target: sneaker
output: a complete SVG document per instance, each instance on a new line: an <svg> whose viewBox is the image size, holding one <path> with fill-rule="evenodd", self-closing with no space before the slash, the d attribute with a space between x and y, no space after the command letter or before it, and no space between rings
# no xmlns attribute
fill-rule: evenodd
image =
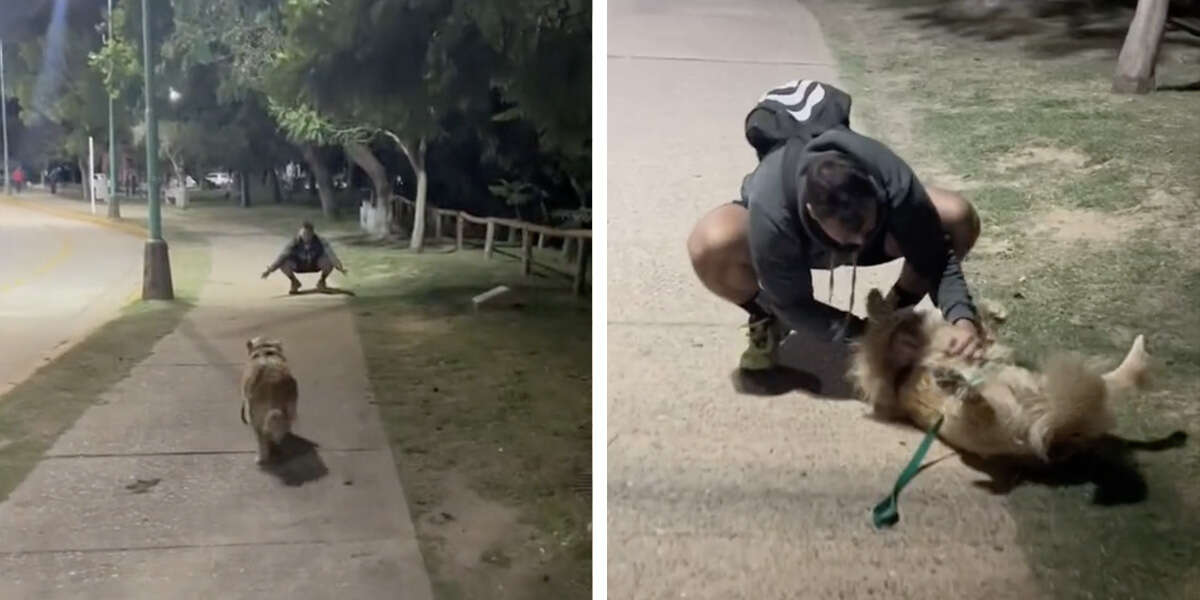
<svg viewBox="0 0 1200 600"><path fill-rule="evenodd" d="M778 348L783 337L776 325L774 317L751 322L747 325L749 341L749 346L741 355L739 367L744 370L765 370L773 368L776 364L775 353Z"/></svg>

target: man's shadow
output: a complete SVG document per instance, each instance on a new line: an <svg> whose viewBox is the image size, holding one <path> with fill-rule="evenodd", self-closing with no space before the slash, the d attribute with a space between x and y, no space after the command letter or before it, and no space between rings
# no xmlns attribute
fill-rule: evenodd
<svg viewBox="0 0 1200 600"><path fill-rule="evenodd" d="M830 399L849 399L854 397L853 387L846 376L850 350L847 344L821 340L799 333L794 333L783 341L776 353L776 366L767 370L752 370L735 369L731 375L731 380L736 391L745 394L761 396L776 396L798 391Z"/></svg>
<svg viewBox="0 0 1200 600"><path fill-rule="evenodd" d="M291 292L276 297L281 297L298 296L318 294L331 295L336 295L357 296L354 292L350 290L330 286L324 289L313 288L303 289L297 291L293 293Z"/></svg>
<svg viewBox="0 0 1200 600"><path fill-rule="evenodd" d="M1147 498L1148 486L1136 462L1135 454L1140 451L1158 452L1185 446L1189 435L1183 431L1176 431L1164 437L1150 440L1134 440L1112 435L1105 435L1093 446L1053 465L1011 459L987 458L960 452L964 464L989 476L991 480L974 482L977 486L995 494L1007 494L1023 484L1031 483L1052 487L1061 487L1091 484L1095 486L1092 503L1102 506L1138 503Z"/></svg>
<svg viewBox="0 0 1200 600"><path fill-rule="evenodd" d="M288 433L279 445L272 448L271 460L261 466L263 470L273 475L287 486L298 486L318 480L328 474L328 469L317 451L318 444L298 435Z"/></svg>

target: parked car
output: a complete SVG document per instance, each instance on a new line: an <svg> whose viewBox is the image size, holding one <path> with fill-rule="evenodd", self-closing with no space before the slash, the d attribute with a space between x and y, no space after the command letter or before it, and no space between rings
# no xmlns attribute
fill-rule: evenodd
<svg viewBox="0 0 1200 600"><path fill-rule="evenodd" d="M209 173L205 176L205 180L215 186L220 187L231 185L233 182L232 176L228 173L224 172L215 171Z"/></svg>

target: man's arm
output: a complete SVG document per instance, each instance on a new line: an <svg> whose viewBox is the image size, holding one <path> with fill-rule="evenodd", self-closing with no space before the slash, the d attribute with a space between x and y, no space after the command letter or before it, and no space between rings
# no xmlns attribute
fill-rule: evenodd
<svg viewBox="0 0 1200 600"><path fill-rule="evenodd" d="M344 267L334 251L332 245L328 243L324 237L320 237L320 241L324 251L329 258L332 264L338 269L344 271Z"/></svg>
<svg viewBox="0 0 1200 600"><path fill-rule="evenodd" d="M937 212L923 186L913 176L907 196L898 206L893 217L896 226L893 233L900 245L906 260L910 261L915 270L931 284L930 294L935 304L948 322L952 323L965 318L979 326L978 313L970 293L961 265Z"/></svg>
<svg viewBox="0 0 1200 600"><path fill-rule="evenodd" d="M291 239L285 246L281 252L273 262L268 267L264 273L264 275L269 274L280 267L288 259L292 252L296 243L296 239Z"/></svg>
<svg viewBox="0 0 1200 600"><path fill-rule="evenodd" d="M800 239L775 222L752 202L748 227L752 261L762 288L770 304L770 310L791 330L810 333L820 339L837 340L860 333L865 322L854 315L849 315L850 329L844 332L842 328L847 319L847 313L816 300L813 295L811 270Z"/></svg>

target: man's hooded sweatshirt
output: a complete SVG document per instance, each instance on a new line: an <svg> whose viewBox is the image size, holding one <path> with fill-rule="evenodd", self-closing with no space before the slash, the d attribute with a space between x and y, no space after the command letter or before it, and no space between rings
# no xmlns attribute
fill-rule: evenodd
<svg viewBox="0 0 1200 600"><path fill-rule="evenodd" d="M977 323L978 317L958 259L929 196L909 166L882 143L851 131L849 125L850 96L825 82L801 80L767 91L746 118L746 138L757 151L761 163L742 181L741 198L749 208L748 234L752 260L766 306L791 329L840 339L851 321L848 314L814 299L810 268L831 268L830 287L832 291L832 267L839 263L857 265L857 256L840 248L804 210L805 168L813 159L834 151L858 163L875 183L878 212L877 225L863 249L883 242L880 236L891 235L898 243L905 260L932 285L931 297L950 323L965 318Z"/></svg>

